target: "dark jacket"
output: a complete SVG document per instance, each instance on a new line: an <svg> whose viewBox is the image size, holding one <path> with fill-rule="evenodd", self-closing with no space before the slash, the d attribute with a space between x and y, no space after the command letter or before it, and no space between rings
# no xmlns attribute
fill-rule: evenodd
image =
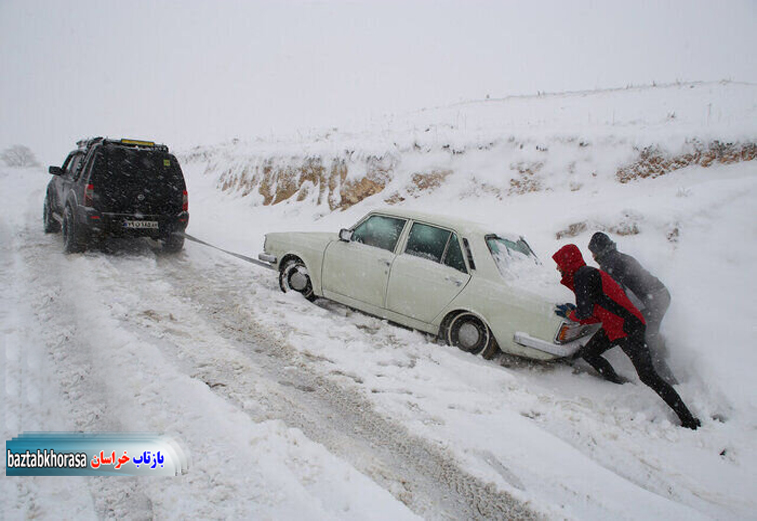
<svg viewBox="0 0 757 521"><path fill-rule="evenodd" d="M594 253L595 259L599 265L601 270L609 274L625 291L629 290L646 306L650 300L650 296L666 289L662 282L641 266L635 258L617 251L615 243L605 234L598 232L593 236L588 248Z"/></svg>
<svg viewBox="0 0 757 521"><path fill-rule="evenodd" d="M577 246L570 244L563 247L554 254L553 258L560 268L563 275L561 283L573 291L576 296L576 309L569 315L571 320L584 324L601 323L610 341L638 334L644 335L645 322L640 311L633 305L621 287L605 272L586 265Z"/></svg>

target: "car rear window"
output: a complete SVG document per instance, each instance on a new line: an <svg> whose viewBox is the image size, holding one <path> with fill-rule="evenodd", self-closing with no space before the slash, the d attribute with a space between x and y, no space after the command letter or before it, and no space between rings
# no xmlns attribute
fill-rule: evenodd
<svg viewBox="0 0 757 521"><path fill-rule="evenodd" d="M530 265L539 264L538 259L529 246L523 238L507 238L496 235L486 235L486 242L499 271L504 277L508 278L512 277L514 268L519 264L526 264Z"/></svg>
<svg viewBox="0 0 757 521"><path fill-rule="evenodd" d="M159 150L149 150L118 146L109 146L97 154L95 161L93 176L96 182L114 186L121 184L159 185L169 187L174 191L183 191L185 187L185 181L178 162L172 154Z"/></svg>

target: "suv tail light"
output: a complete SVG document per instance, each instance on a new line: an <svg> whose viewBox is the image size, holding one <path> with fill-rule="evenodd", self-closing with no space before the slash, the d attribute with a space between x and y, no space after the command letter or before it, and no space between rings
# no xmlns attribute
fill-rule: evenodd
<svg viewBox="0 0 757 521"><path fill-rule="evenodd" d="M187 190L183 190L182 201L182 211L188 211L188 194Z"/></svg>
<svg viewBox="0 0 757 521"><path fill-rule="evenodd" d="M93 184L88 184L85 189L84 194L84 207L92 207L93 205L94 192L94 188Z"/></svg>

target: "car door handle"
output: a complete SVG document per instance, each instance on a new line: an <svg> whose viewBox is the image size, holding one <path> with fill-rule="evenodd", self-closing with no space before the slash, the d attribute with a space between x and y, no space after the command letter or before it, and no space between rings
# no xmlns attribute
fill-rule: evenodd
<svg viewBox="0 0 757 521"><path fill-rule="evenodd" d="M447 276L449 277L445 277L445 280L453 283L457 286L461 286L463 283L464 282L460 280L452 277Z"/></svg>
<svg viewBox="0 0 757 521"><path fill-rule="evenodd" d="M383 265L388 267L392 264L390 260L384 259L378 259L378 262Z"/></svg>

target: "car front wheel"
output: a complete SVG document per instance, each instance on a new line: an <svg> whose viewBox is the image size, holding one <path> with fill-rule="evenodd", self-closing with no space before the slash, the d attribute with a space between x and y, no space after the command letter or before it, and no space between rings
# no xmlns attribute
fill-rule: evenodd
<svg viewBox="0 0 757 521"><path fill-rule="evenodd" d="M447 343L471 354L477 354L481 353L484 358L490 359L495 355L498 350L497 343L487 325L478 317L472 313L464 312L453 317L449 322L446 328L445 335Z"/></svg>
<svg viewBox="0 0 757 521"><path fill-rule="evenodd" d="M52 207L51 207L49 195L47 195L44 202L43 209L43 217L44 233L57 233L60 231L61 227L60 223L53 217Z"/></svg>
<svg viewBox="0 0 757 521"><path fill-rule="evenodd" d="M312 282L309 276L307 269L304 264L300 259L293 259L285 262L281 268L279 274L279 283L281 290L285 292L292 291L296 291L302 294L307 300L311 301L315 300L315 295L313 291Z"/></svg>

